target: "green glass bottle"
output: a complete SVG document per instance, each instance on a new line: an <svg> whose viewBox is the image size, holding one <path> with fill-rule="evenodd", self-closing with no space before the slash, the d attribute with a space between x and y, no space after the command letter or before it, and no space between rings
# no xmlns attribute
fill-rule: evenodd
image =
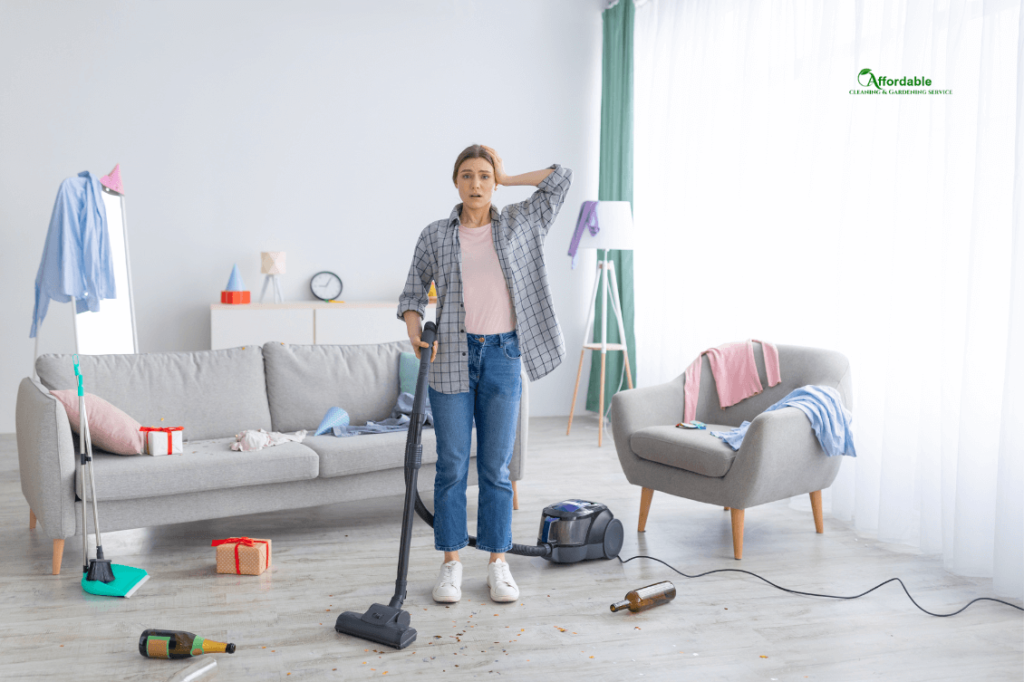
<svg viewBox="0 0 1024 682"><path fill-rule="evenodd" d="M139 651L144 657L168 659L183 659L210 653L234 653L236 648L234 643L224 643L202 638L190 632L153 629L147 629L141 634L139 642Z"/></svg>
<svg viewBox="0 0 1024 682"><path fill-rule="evenodd" d="M670 581L662 581L627 593L624 600L611 604L610 608L612 612L627 609L633 613L644 611L669 602L676 597L676 589Z"/></svg>

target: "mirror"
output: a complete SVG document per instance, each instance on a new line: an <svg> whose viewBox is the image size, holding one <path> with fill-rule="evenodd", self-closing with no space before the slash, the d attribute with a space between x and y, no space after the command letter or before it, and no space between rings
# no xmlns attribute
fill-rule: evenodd
<svg viewBox="0 0 1024 682"><path fill-rule="evenodd" d="M134 354L138 351L126 225L123 196L104 187L103 193L117 298L101 300L99 312L74 313L75 327L76 351L84 355L117 354Z"/></svg>

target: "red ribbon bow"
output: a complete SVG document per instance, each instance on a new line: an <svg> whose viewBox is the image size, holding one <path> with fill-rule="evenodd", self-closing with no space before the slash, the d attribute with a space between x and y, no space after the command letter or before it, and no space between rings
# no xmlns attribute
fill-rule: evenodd
<svg viewBox="0 0 1024 682"><path fill-rule="evenodd" d="M173 445L172 432L179 431L183 431L184 426L170 427L147 427L143 426L138 429L142 432L167 432L167 451L170 455L173 451Z"/></svg>
<svg viewBox="0 0 1024 682"><path fill-rule="evenodd" d="M236 537L225 539L212 541L211 546L215 547L225 544L235 544L235 552L236 574L240 574L239 547L242 546L254 547L256 543L262 543L267 545L267 556L265 569L269 568L270 556L271 551L269 542L265 540L254 540L248 537Z"/></svg>

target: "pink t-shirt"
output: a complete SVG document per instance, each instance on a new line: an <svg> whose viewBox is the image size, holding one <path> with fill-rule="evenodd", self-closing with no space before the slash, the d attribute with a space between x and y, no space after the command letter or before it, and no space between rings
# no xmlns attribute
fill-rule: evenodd
<svg viewBox="0 0 1024 682"><path fill-rule="evenodd" d="M459 227L459 237L461 246L463 295L465 310L466 332L474 334L495 334L508 332L515 329L516 322L510 294L493 244L491 224L475 228Z"/></svg>

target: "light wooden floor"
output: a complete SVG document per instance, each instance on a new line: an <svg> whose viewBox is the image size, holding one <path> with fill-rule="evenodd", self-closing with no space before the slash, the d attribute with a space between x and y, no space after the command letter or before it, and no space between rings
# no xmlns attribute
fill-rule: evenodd
<svg viewBox="0 0 1024 682"><path fill-rule="evenodd" d="M522 596L515 604L492 604L485 583L486 553L464 549L463 601L450 608L434 604L429 594L442 556L433 550L431 529L416 519L407 607L419 634L414 645L400 652L337 634L332 625L340 610L361 611L393 594L402 495L375 501L113 533L104 538L108 557L147 569L153 578L129 601L85 595L80 588L80 544L68 539L62 576L49 576L51 543L40 530L28 531L29 510L20 490L14 436L1 436L0 449L0 680L166 680L188 662L146 660L137 653L137 636L147 627L183 629L239 645L236 655L218 657L218 680L267 680L473 677L546 680L574 673L590 680L962 680L1021 680L1024 675L1024 619L1019 611L985 602L954 618L938 619L919 612L894 584L854 602L813 599L782 593L750 577L730 573L689 581L655 562L639 559L624 565L617 560L563 566L509 555ZM513 522L516 542L535 543L542 506L576 496L606 502L627 527L622 555L652 554L691 574L715 568L742 566L795 589L852 595L893 576L901 576L926 609L950 612L976 596L991 596L991 581L956 577L943 570L940 560L860 537L826 516L824 535L815 535L811 514L777 504L747 510L743 562L733 560L729 514L718 508L655 493L645 535L636 533L640 491L626 483L609 437L598 450L596 419L589 415L576 418L571 438L565 436L565 418L532 418L529 457ZM215 575L211 539L233 535L274 539L274 569L258 578ZM679 588L675 602L642 614L611 613L607 606L630 590L666 578ZM470 488L469 517L475 527L476 488Z"/></svg>

